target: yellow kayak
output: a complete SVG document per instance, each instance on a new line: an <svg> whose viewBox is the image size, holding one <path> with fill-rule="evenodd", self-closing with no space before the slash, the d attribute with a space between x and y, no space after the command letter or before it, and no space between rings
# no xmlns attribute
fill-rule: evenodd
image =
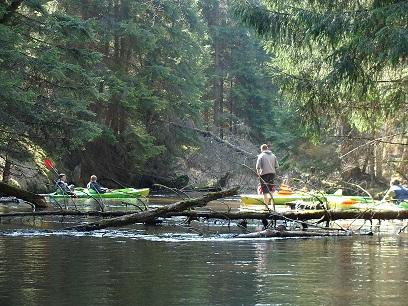
<svg viewBox="0 0 408 306"><path fill-rule="evenodd" d="M297 193L289 194L279 194L279 192L273 192L272 195L273 201L275 205L285 205L288 203L303 200L312 200L312 196L308 194ZM241 194L240 197L241 202L246 205L264 205L263 199L263 195L251 194Z"/></svg>
<svg viewBox="0 0 408 306"><path fill-rule="evenodd" d="M320 202L323 204L327 204L329 209L358 209L365 208L369 205L371 205L375 203L370 197L358 196L343 196L340 189L339 191L333 194L327 194L319 193L313 194L299 191L295 192L286 186L281 186L280 190L272 193L272 197L275 205L286 205L297 202L312 203ZM262 194L243 194L239 196L244 207L247 205L260 205L265 207Z"/></svg>

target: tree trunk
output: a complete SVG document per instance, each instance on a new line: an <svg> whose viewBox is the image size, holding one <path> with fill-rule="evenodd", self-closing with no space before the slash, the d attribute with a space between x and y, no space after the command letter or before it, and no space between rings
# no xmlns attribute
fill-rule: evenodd
<svg viewBox="0 0 408 306"><path fill-rule="evenodd" d="M2 177L2 182L4 183L8 183L11 177L11 162L7 154L5 157L5 162Z"/></svg>
<svg viewBox="0 0 408 306"><path fill-rule="evenodd" d="M13 212L0 214L0 218L10 217L14 218L15 217L28 217L35 216L33 217L50 216L81 216L104 217L115 217L127 215L131 215L131 212L121 211L112 211L108 212L96 211L87 211L69 210L64 209L60 210L50 210L44 211L22 212Z"/></svg>
<svg viewBox="0 0 408 306"><path fill-rule="evenodd" d="M229 95L229 112L230 116L229 125L229 129L230 135L233 135L234 133L234 122L233 118L234 108L234 102L232 96L232 90L234 83L233 85L233 81L231 78L230 82Z"/></svg>
<svg viewBox="0 0 408 306"><path fill-rule="evenodd" d="M0 194L7 196L13 196L23 200L31 203L35 205L36 208L50 208L50 206L46 201L44 197L21 189L14 187L4 183L0 182Z"/></svg>
<svg viewBox="0 0 408 306"><path fill-rule="evenodd" d="M376 211L368 210L363 212L355 211L336 211L330 210L326 212L324 210L290 211L280 213L258 212L227 212L205 211L174 211L159 212L160 216L165 218L178 217L188 217L191 219L197 219L201 218L208 219L239 220L290 220L300 221L315 220L320 220L319 223L329 220L333 221L338 220L353 220L355 219L370 220L376 219L381 220L401 220L408 219L408 210L399 211L389 210ZM47 216L51 215L60 216L89 216L110 217L131 216L139 213L120 211L103 212L99 211L87 211L57 210L51 211L25 212L19 212L0 214L0 217L14 217L37 216ZM141 221L136 221L131 223L148 221L153 218L149 215L147 218L146 215L140 215L137 219L144 219ZM155 215L158 212L154 209Z"/></svg>
<svg viewBox="0 0 408 306"><path fill-rule="evenodd" d="M286 211L281 213L257 212L221 212L205 211L201 212L197 211L177 212L173 212L166 215L166 217L180 216L184 216L192 218L205 218L218 219L237 220L246 219L261 220L265 219L305 221L310 220L319 220L319 224L326 221L345 220L349 219L353 220L356 219L371 220L375 219L388 220L402 220L408 218L408 210L394 211L396 210L382 210L376 211L368 209L364 211L346 210L342 211L330 210L326 211L322 210Z"/></svg>
<svg viewBox="0 0 408 306"><path fill-rule="evenodd" d="M380 143L377 143L375 149L375 171L376 177L381 179L383 176L383 169L384 157L383 159L384 144Z"/></svg>
<svg viewBox="0 0 408 306"><path fill-rule="evenodd" d="M224 136L223 131L222 120L224 104L224 73L223 60L222 55L224 51L224 45L222 41L219 36L220 35L217 29L224 24L224 18L223 14L221 10L220 3L217 2L214 7L214 14L212 22L216 29L216 34L214 38L214 42L213 46L214 50L214 68L215 72L214 85L214 121L215 125L218 129L219 136L222 140Z"/></svg>
<svg viewBox="0 0 408 306"><path fill-rule="evenodd" d="M223 97L223 82L222 73L223 73L221 65L221 52L220 43L217 38L215 38L214 47L214 61L215 69L214 92L214 122L216 127L219 127L219 134L221 137L221 126L220 128L221 114L222 110L221 109Z"/></svg>

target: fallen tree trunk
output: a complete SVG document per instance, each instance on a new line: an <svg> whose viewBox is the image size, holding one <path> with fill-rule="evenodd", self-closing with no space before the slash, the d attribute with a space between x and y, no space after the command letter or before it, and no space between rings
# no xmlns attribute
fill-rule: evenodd
<svg viewBox="0 0 408 306"><path fill-rule="evenodd" d="M245 234L239 234L234 238L259 238L282 237L314 237L337 236L350 236L352 235L351 231L343 232L323 231L325 230L315 231L297 231L275 230L267 229L267 230Z"/></svg>
<svg viewBox="0 0 408 306"><path fill-rule="evenodd" d="M9 185L4 183L0 182L0 194L7 196L13 196L15 197L31 203L35 205L35 208L50 208L50 206L46 201L44 197L34 193L15 187Z"/></svg>
<svg viewBox="0 0 408 306"><path fill-rule="evenodd" d="M37 217L48 216L85 216L108 217L115 217L133 214L135 212L115 211L110 212L92 211L87 211L65 210L54 210L52 211L45 211L23 212L16 212L0 214L0 218L13 217L34 217L39 216Z"/></svg>
<svg viewBox="0 0 408 306"><path fill-rule="evenodd" d="M301 221L314 220L319 220L319 222L330 221L345 219L367 219L365 220L376 219L388 220L397 219L408 219L408 210L397 211L393 210L374 211L372 210L360 211L346 210L348 211L324 210L308 210L304 211L290 211L278 213L274 212L222 212L194 211L169 213L165 217L181 216L185 216L193 218L203 218L226 219L234 220L245 219L254 219L258 220L267 219L273 219L280 220L289 219Z"/></svg>
<svg viewBox="0 0 408 306"><path fill-rule="evenodd" d="M135 223L144 222L150 222L156 218L164 216L172 212L183 211L195 207L200 207L204 206L209 202L223 197L235 195L238 191L238 187L224 191L211 193L210 193L200 198L190 199L161 207L157 209L134 213L129 215L113 218L78 226L67 228L68 230L85 231L89 231L102 229L110 227L114 227L123 226Z"/></svg>
<svg viewBox="0 0 408 306"><path fill-rule="evenodd" d="M400 219L398 220L408 219L408 210L400 211L387 210L381 211L372 211L370 210L362 212L354 211L338 211L328 210L327 213L323 210L317 211L289 211L280 213L258 212L227 212L205 211L171 211L159 216L165 218L178 217L182 217L215 219L238 220L246 219L251 220L274 219L279 220L290 219L300 221L314 220L333 221L343 219L363 219L367 220L374 219L387 220ZM0 214L1 217L48 216L46 215L65 216L94 216L107 217L128 216L136 213L135 212L117 211L108 212L92 211L85 212L69 210L54 210L55 211L20 212Z"/></svg>

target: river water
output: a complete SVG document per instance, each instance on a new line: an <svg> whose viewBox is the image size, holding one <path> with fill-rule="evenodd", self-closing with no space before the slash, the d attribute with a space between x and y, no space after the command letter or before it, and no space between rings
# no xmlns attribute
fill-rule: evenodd
<svg viewBox="0 0 408 306"><path fill-rule="evenodd" d="M154 227L139 225L113 230L106 230L89 233L79 233L61 230L65 226L75 221L68 218L37 218L2 220L0 228L0 305L263 305L408 305L408 234L384 233L364 236L300 239L255 239L247 240L233 238L237 227L212 223L183 226L180 219Z"/></svg>

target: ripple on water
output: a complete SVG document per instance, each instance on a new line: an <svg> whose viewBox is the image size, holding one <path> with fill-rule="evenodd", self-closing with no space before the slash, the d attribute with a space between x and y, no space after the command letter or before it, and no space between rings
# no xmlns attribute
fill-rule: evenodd
<svg viewBox="0 0 408 306"><path fill-rule="evenodd" d="M147 232L144 230L99 230L88 232L84 232L69 230L12 230L10 231L1 231L0 236L19 237L42 237L57 236L80 237L111 238L117 239L118 238L127 238L135 240L139 239L144 240L160 242L201 242L208 241L212 242L214 241L227 242L232 240L235 242L239 241L247 243L249 240L246 238L237 238L235 234L230 233L224 234L214 234L204 235L197 233L156 233L152 234ZM298 240L323 239L318 237L306 238L298 237L288 238L274 237L272 238L262 238L250 239L253 241L260 242L264 242L276 240Z"/></svg>

